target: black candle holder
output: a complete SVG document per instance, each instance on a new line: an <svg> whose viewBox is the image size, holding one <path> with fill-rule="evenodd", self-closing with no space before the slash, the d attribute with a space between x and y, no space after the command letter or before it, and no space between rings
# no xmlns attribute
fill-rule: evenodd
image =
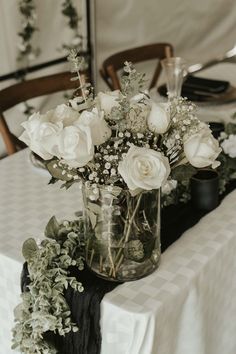
<svg viewBox="0 0 236 354"><path fill-rule="evenodd" d="M190 180L191 194L191 200L194 207L198 210L206 211L210 211L216 208L219 204L219 177L218 173L214 170L210 169L202 169L197 172Z"/></svg>
<svg viewBox="0 0 236 354"><path fill-rule="evenodd" d="M225 128L224 123L218 122L210 122L208 123L212 132L212 134L217 140L220 135L222 131L223 133L225 130Z"/></svg>

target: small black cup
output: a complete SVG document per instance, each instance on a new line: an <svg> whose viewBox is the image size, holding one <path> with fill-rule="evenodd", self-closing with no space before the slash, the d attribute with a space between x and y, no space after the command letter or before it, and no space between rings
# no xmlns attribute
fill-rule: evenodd
<svg viewBox="0 0 236 354"><path fill-rule="evenodd" d="M192 203L195 208L199 210L206 211L210 211L216 208L219 204L219 177L218 173L214 170L208 169L202 169L197 172L191 179L190 183L191 189L191 197Z"/></svg>
<svg viewBox="0 0 236 354"><path fill-rule="evenodd" d="M222 131L223 133L225 129L225 128L224 124L220 122L209 122L209 125L212 132L212 134L217 140L220 135Z"/></svg>

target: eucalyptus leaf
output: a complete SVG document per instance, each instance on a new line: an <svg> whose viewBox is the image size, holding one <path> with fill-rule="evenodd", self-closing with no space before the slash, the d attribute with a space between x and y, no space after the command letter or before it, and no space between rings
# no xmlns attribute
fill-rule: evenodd
<svg viewBox="0 0 236 354"><path fill-rule="evenodd" d="M47 238L57 239L60 227L60 225L56 219L56 218L54 215L49 221L46 226L44 233Z"/></svg>
<svg viewBox="0 0 236 354"><path fill-rule="evenodd" d="M47 169L52 176L52 177L58 180L66 181L70 181L74 178L72 177L78 174L77 173L76 170L67 170L67 166L60 166L57 159L54 159L50 161L46 164Z"/></svg>
<svg viewBox="0 0 236 354"><path fill-rule="evenodd" d="M96 225L97 221L97 217L95 213L94 213L89 209L87 209L87 213L89 217L91 224L92 228L94 229Z"/></svg>
<svg viewBox="0 0 236 354"><path fill-rule="evenodd" d="M69 189L72 185L78 181L78 180L71 179L73 180L66 181L66 182L62 184L60 188L64 188Z"/></svg>
<svg viewBox="0 0 236 354"><path fill-rule="evenodd" d="M23 258L24 256L25 260L29 262L34 257L38 250L38 247L36 242L33 238L29 238L23 243L22 250Z"/></svg>
<svg viewBox="0 0 236 354"><path fill-rule="evenodd" d="M189 180L197 171L193 166L189 165L180 165L173 169L172 174L172 179L179 181Z"/></svg>
<svg viewBox="0 0 236 354"><path fill-rule="evenodd" d="M122 191L122 188L118 187L119 186L115 186L113 187L111 192L113 196L118 197Z"/></svg>
<svg viewBox="0 0 236 354"><path fill-rule="evenodd" d="M88 201L88 205L87 206L89 210L93 212L93 213L98 215L101 214L101 206L97 204L89 202Z"/></svg>

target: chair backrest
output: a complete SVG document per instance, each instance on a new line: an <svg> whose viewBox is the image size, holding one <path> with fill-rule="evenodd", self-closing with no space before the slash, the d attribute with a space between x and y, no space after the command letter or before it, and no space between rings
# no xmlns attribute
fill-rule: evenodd
<svg viewBox="0 0 236 354"><path fill-rule="evenodd" d="M155 86L162 70L160 61L168 56L173 56L173 46L168 43L155 43L126 50L115 54L109 57L104 61L100 70L100 73L102 77L111 90L120 89L121 87L120 81L117 72L123 68L125 61L136 63L149 60L156 59L158 60L157 65L152 78L149 88L150 89Z"/></svg>
<svg viewBox="0 0 236 354"><path fill-rule="evenodd" d="M14 135L10 131L9 127L3 113L7 110L22 102L24 102L30 99L66 90L74 89L78 88L78 82L74 81L71 81L71 79L74 75L69 72L60 73L51 75L33 79L21 82L8 87L0 91L0 133L2 134L3 140L5 144L8 155L15 153L18 149L25 147L23 143ZM86 76L86 72L82 73L85 81Z"/></svg>

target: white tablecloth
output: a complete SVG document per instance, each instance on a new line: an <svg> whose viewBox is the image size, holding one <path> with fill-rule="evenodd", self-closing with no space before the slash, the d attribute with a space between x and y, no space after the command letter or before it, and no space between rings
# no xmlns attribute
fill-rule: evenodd
<svg viewBox="0 0 236 354"><path fill-rule="evenodd" d="M163 254L160 268L155 273L141 280L119 286L113 291L105 296L101 304L102 354L236 354L236 259L235 255L236 245L236 191L229 195L217 209L206 216L194 227L188 231ZM74 212L80 208L80 195L75 185L68 191L60 190L58 185L47 185L48 176L31 166L28 157L29 152L26 150L0 161L0 265L1 269L0 282L0 354L10 354L11 330L13 323L13 308L19 301L19 279L22 266L21 247L24 240L30 236L42 237L45 224L52 215L62 218L73 218Z"/></svg>

